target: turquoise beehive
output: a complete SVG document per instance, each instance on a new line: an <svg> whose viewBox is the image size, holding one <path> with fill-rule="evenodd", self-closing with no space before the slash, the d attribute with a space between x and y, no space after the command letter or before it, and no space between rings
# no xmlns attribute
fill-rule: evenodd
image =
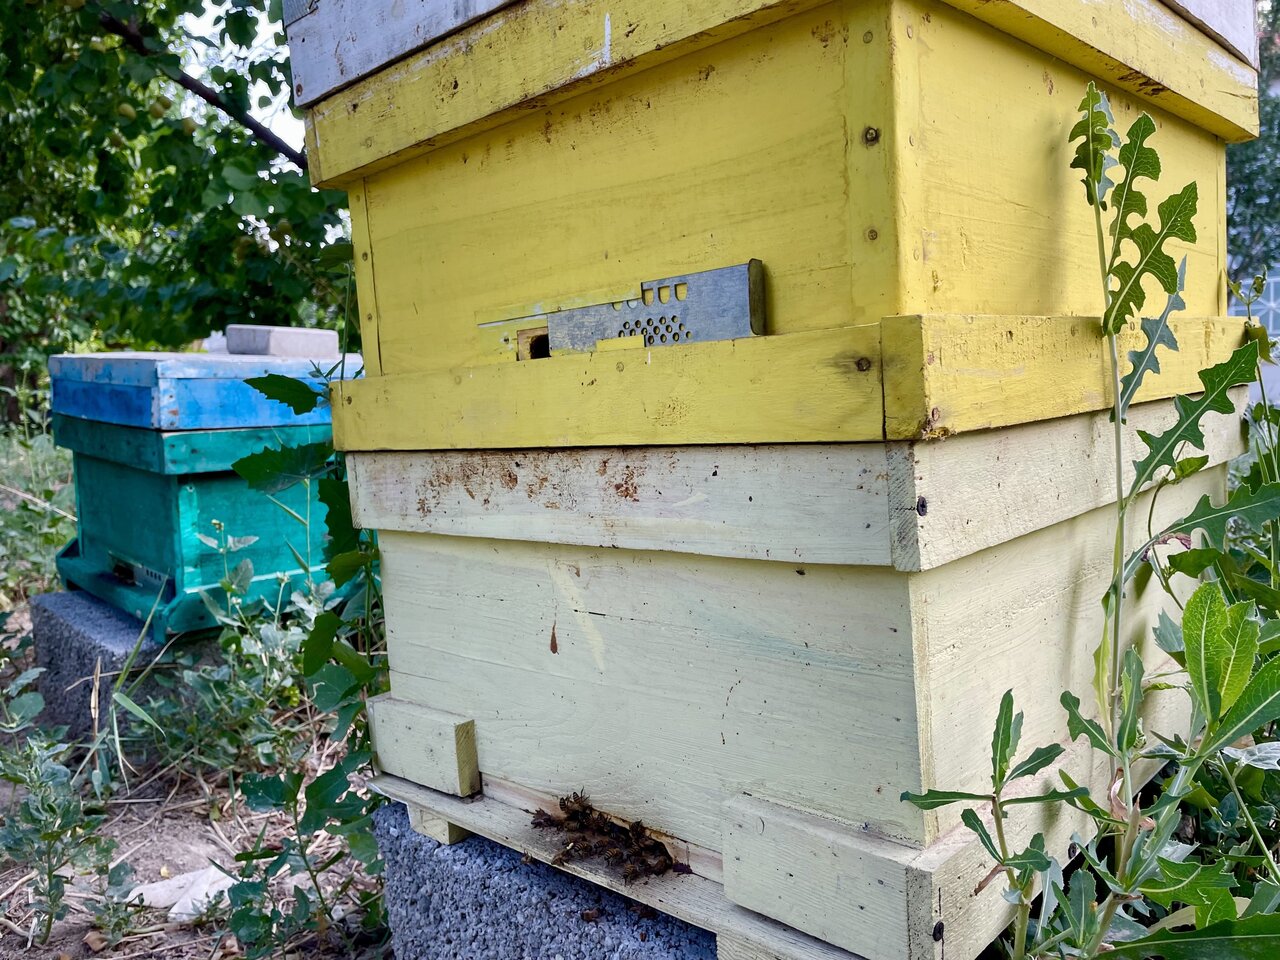
<svg viewBox="0 0 1280 960"><path fill-rule="evenodd" d="M50 358L54 440L73 452L77 507L77 536L61 551L56 565L67 588L83 590L144 621L151 614L154 638L215 626L215 620L201 593L220 601L227 571L247 559L253 566L245 597L275 603L311 576L323 581L325 508L317 496L316 484L296 484L271 496L252 489L231 467L238 459L264 449L330 441L331 431L327 399L306 415L297 415L285 404L267 399L244 380L272 373L313 380L320 390L323 373L337 361L233 355L130 352L57 356ZM225 537L258 539L225 557L215 544ZM342 369L350 376L360 370L360 357L350 355Z"/></svg>

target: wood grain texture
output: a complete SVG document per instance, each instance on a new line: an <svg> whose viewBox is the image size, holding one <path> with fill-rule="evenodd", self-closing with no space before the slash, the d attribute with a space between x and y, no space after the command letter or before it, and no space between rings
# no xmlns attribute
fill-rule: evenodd
<svg viewBox="0 0 1280 960"><path fill-rule="evenodd" d="M754 797L742 796L729 799L725 806L725 862L724 895L730 900L845 949L854 949L868 960L914 960L919 955L908 950L908 932L905 925L908 890L907 865L917 851L870 837L857 837L849 827Z"/></svg>
<svg viewBox="0 0 1280 960"><path fill-rule="evenodd" d="M1165 4L1210 36L1255 70L1258 66L1257 5L1255 0L1162 0Z"/></svg>
<svg viewBox="0 0 1280 960"><path fill-rule="evenodd" d="M480 791L480 777L477 760L474 724L472 720L385 694L370 699L367 704L376 763L386 773L459 796L469 796Z"/></svg>
<svg viewBox="0 0 1280 960"><path fill-rule="evenodd" d="M795 563L891 566L904 572L928 569L1106 505L1114 496L1113 436L1108 414L1097 412L990 431L975 431L940 441L818 445L714 446L546 450L361 453L348 457L355 519L365 528L440 535L686 553ZM1212 415L1204 421L1210 466L1239 455L1244 449L1237 417ZM1172 404L1160 401L1133 406L1126 438L1131 450L1141 449L1135 431L1161 432L1175 420ZM1238 408L1246 401L1244 388L1236 392Z"/></svg>
<svg viewBox="0 0 1280 960"><path fill-rule="evenodd" d="M419 806L409 806L408 810L410 826L414 831L443 845L454 845L473 835L464 828L443 818L432 815Z"/></svg>
<svg viewBox="0 0 1280 960"><path fill-rule="evenodd" d="M359 525L370 529L684 553L790 562L886 565L891 561L885 447L881 444L659 447L551 450L361 453L348 457L354 514Z"/></svg>
<svg viewBox="0 0 1280 960"><path fill-rule="evenodd" d="M317 184L328 185L370 173L446 141L452 135L555 102L558 97L710 45L818 3L717 0L692 6L672 0L578 3L550 0L522 5L470 27L314 106L308 117L316 150L309 158ZM949 0L954 6L1062 60L1188 118L1225 139L1240 140L1257 133L1253 70L1218 47L1216 42L1156 0L1135 0L1138 8L1101 6L1076 0L1021 0L996 4L976 0ZM404 110L408 103L432 104L431 110Z"/></svg>
<svg viewBox="0 0 1280 960"><path fill-rule="evenodd" d="M1058 697L1067 689L1091 703L1092 653L1101 637L1103 622L1101 600L1109 581L1115 516L1112 509L1103 508L911 577L917 693L924 763L923 788L974 790L988 777L991 728L1001 694L1009 687L1026 714L1022 741L1028 745L1055 742L1062 737L1064 720ZM1157 655L1150 633L1161 609L1178 619L1178 605L1146 574L1138 577L1127 594L1125 643L1136 643L1152 657ZM1160 492L1154 510L1154 529L1186 515L1201 496L1225 497L1225 463ZM1128 542L1132 545L1145 538L1151 492L1138 498L1129 514ZM927 813L926 843L958 824L959 809L947 808ZM1173 584L1186 594L1194 582L1179 575Z"/></svg>
<svg viewBox="0 0 1280 960"><path fill-rule="evenodd" d="M892 563L897 570L914 571L932 569L985 548L1010 541L1115 502L1113 426L1107 413L1100 412L959 435L945 440L886 444ZM1168 400L1132 405L1126 430L1125 488L1133 479L1133 459L1144 447L1136 434L1139 429L1156 435L1176 423L1176 411ZM1240 416L1211 414L1202 421L1209 467L1221 464L1245 452ZM1232 391L1237 410L1242 412L1248 398L1247 386Z"/></svg>
<svg viewBox="0 0 1280 960"><path fill-rule="evenodd" d="M334 384L335 444L343 450L398 450L626 445L663 442L676 444L782 442L817 438L851 440L880 436L882 398L877 372L878 324L827 331L695 344L661 350L636 349L572 355L429 374L405 374Z"/></svg>
<svg viewBox="0 0 1280 960"><path fill-rule="evenodd" d="M860 820L888 835L923 838L922 818L896 799L902 784L919 775L906 578L878 568L789 565L683 555L388 533L380 537L394 696L474 719L482 772L556 797L582 787L608 813L645 822L697 845L719 850L722 800L754 785L774 797Z"/></svg>
<svg viewBox="0 0 1280 960"><path fill-rule="evenodd" d="M579 877L683 921L724 936L735 945L749 945L757 952L721 954L728 960L767 958L774 960L859 960L863 959L728 902L719 883L694 875L667 874L626 885L613 869L603 869L594 861L572 861L555 866L564 872ZM372 786L384 795L458 824L471 831L548 864L562 847L555 836L529 826L529 812L483 796L464 800L385 775L373 779Z"/></svg>
<svg viewBox="0 0 1280 960"><path fill-rule="evenodd" d="M508 0L326 0L287 26L296 107L307 107L408 54L438 40L512 2Z"/></svg>
<svg viewBox="0 0 1280 960"><path fill-rule="evenodd" d="M983 0L945 0L952 6L1055 56L1149 103L1188 119L1226 141L1243 141L1258 135L1256 71L1221 48L1217 42L1158 0L1131 0L1123 4L1100 4L1086 0L1016 0L994 3Z"/></svg>
<svg viewBox="0 0 1280 960"><path fill-rule="evenodd" d="M1109 363L1096 318L951 316L887 317L882 324L882 373L885 383L885 434L888 439L926 439L1110 408L1111 398ZM1227 358L1243 342L1244 326L1239 318L1179 318L1170 322L1180 350L1161 356L1161 374L1146 377L1136 397L1138 402L1203 390L1198 371ZM1145 342L1132 324L1121 335L1121 351L1137 350Z"/></svg>

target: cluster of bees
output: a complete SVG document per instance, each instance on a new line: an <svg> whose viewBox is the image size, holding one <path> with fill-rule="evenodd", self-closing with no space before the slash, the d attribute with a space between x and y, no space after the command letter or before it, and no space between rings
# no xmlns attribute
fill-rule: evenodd
<svg viewBox="0 0 1280 960"><path fill-rule="evenodd" d="M552 829L564 835L566 842L550 863L557 866L575 860L602 859L610 866L618 869L625 883L629 884L644 877L659 876L673 870L682 873L690 872L687 865L675 862L664 844L650 835L642 822L638 821L628 824L617 823L606 815L594 809L586 795L576 792L559 800L562 817L540 809L534 814L531 823L535 828Z"/></svg>

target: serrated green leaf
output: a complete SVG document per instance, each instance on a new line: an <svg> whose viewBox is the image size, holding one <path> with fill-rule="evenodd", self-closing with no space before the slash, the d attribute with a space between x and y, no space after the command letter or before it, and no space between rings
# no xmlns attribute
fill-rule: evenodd
<svg viewBox="0 0 1280 960"><path fill-rule="evenodd" d="M357 549L359 542L359 533L353 524L349 485L345 479L329 476L318 481L317 491L318 499L326 508L325 525L328 536L325 542L325 555L326 559Z"/></svg>
<svg viewBox="0 0 1280 960"><path fill-rule="evenodd" d="M253 489L270 494L275 494L301 481L326 474L329 469L329 461L333 454L333 448L331 442L318 442L296 446L290 446L277 449L267 448L233 462L232 467Z"/></svg>
<svg viewBox="0 0 1280 960"><path fill-rule="evenodd" d="M1202 450L1205 442L1199 423L1207 412L1234 413L1235 407L1229 395L1231 388L1252 382L1256 375L1258 351L1256 343L1248 343L1236 349L1228 359L1198 374L1204 390L1195 396L1180 395L1174 401L1177 417L1176 424L1157 436L1140 430L1139 435L1148 449L1147 455L1135 463L1135 475L1130 491L1130 496L1147 484L1161 468L1176 469L1176 453L1183 443L1189 443Z"/></svg>
<svg viewBox="0 0 1280 960"><path fill-rule="evenodd" d="M268 374L260 377L249 378L245 382L259 392L271 400L286 404L295 415L303 415L311 412L324 400L323 385L312 381L276 374Z"/></svg>
<svg viewBox="0 0 1280 960"><path fill-rule="evenodd" d="M1147 341L1141 350L1129 351L1130 369L1121 380L1120 410L1123 421L1131 402L1147 373L1158 374L1161 368L1157 351L1161 347L1177 352L1178 345L1168 323L1171 313L1185 308L1185 302L1181 295L1185 281L1186 257L1179 264L1177 275L1177 290L1169 296L1165 307L1158 318L1143 318L1140 329ZM1146 208L1143 200L1143 213Z"/></svg>
<svg viewBox="0 0 1280 960"><path fill-rule="evenodd" d="M1252 675L1258 649L1260 626L1253 616L1253 603L1237 603L1227 608L1223 637L1229 652L1222 666L1220 685L1221 709L1228 710L1232 707Z"/></svg>
<svg viewBox="0 0 1280 960"><path fill-rule="evenodd" d="M992 785L997 791L1005 782L1011 761L1020 740L1023 717L1021 712L1014 714L1013 690L1007 690L1001 700L992 739Z"/></svg>
<svg viewBox="0 0 1280 960"><path fill-rule="evenodd" d="M910 803L922 810L932 810L959 802L976 802L991 801L991 795L984 795L953 791L940 791L933 790L920 794L916 794L909 792L902 793L900 797L901 801Z"/></svg>
<svg viewBox="0 0 1280 960"><path fill-rule="evenodd" d="M1110 262L1114 264L1121 241L1129 237L1132 231L1130 220L1132 216L1146 217L1148 210L1147 198L1137 187L1137 182L1142 179L1158 180L1161 174L1161 164L1158 152L1145 143L1156 131L1155 123L1147 113L1141 113L1127 131L1125 141L1119 150L1118 163L1124 174L1116 186L1112 202L1114 217L1109 232L1113 239L1113 248Z"/></svg>
<svg viewBox="0 0 1280 960"><path fill-rule="evenodd" d="M1115 749L1100 725L1094 720L1084 717L1080 711L1081 701L1071 692L1064 692L1059 699L1068 714L1068 732L1073 741L1083 735L1087 736L1094 748L1111 756L1115 756Z"/></svg>
<svg viewBox="0 0 1280 960"><path fill-rule="evenodd" d="M1006 783L1034 775L1057 760L1062 754L1065 748L1060 744L1053 744L1035 749L1029 756L1011 769L1008 774Z"/></svg>
<svg viewBox="0 0 1280 960"><path fill-rule="evenodd" d="M1191 513L1167 527L1127 558L1122 576L1126 582L1147 558L1149 550L1158 543L1167 541L1175 536L1203 531L1208 541L1219 551L1225 549L1228 525L1234 520L1242 519L1249 523L1270 519L1280 514L1280 483L1263 485L1254 491L1243 485L1238 487L1223 505L1215 506L1207 493L1200 499Z"/></svg>
<svg viewBox="0 0 1280 960"><path fill-rule="evenodd" d="M1211 735L1206 737L1198 752L1201 757L1211 756L1245 736L1280 718L1280 657L1269 661L1254 675L1234 705Z"/></svg>
<svg viewBox="0 0 1280 960"><path fill-rule="evenodd" d="M1220 716L1222 667L1231 653L1223 636L1226 619L1226 604L1220 586L1215 582L1201 584L1187 602L1183 616L1182 631L1185 647L1186 665L1194 698L1202 714L1211 725Z"/></svg>
<svg viewBox="0 0 1280 960"><path fill-rule="evenodd" d="M1114 120L1106 95L1091 81L1078 108L1082 116L1069 133L1069 143L1080 140L1070 167L1082 171L1087 200L1091 206L1100 206L1105 210L1107 194L1114 185L1108 172L1118 164L1109 152L1120 146L1120 140L1113 128Z"/></svg>
<svg viewBox="0 0 1280 960"><path fill-rule="evenodd" d="M1218 890L1209 898L1207 903L1196 907L1196 927L1201 928L1208 927L1217 922L1234 920L1239 917L1234 898L1229 890Z"/></svg>
<svg viewBox="0 0 1280 960"><path fill-rule="evenodd" d="M1105 956L1110 960L1146 960L1157 957L1167 960L1271 960L1280 954L1280 915L1272 914L1216 923L1208 927L1188 930L1165 930L1144 939L1114 946Z"/></svg>
<svg viewBox="0 0 1280 960"><path fill-rule="evenodd" d="M1004 865L1018 871L1027 871L1038 873L1048 870L1052 862L1044 850L1045 842L1042 834L1036 834L1032 839L1027 849L1013 854L1003 861Z"/></svg>
<svg viewBox="0 0 1280 960"><path fill-rule="evenodd" d="M1162 249L1167 241L1175 239L1194 244L1197 235L1192 219L1196 212L1198 200L1197 184L1192 182L1160 204L1157 209L1159 224L1158 230L1145 221L1128 232L1124 239L1137 248L1137 259L1132 263L1118 258L1109 272L1119 283L1111 292L1104 321L1104 331L1115 334L1146 303L1142 282L1146 276L1153 276L1167 295L1178 292L1178 269L1174 259Z"/></svg>

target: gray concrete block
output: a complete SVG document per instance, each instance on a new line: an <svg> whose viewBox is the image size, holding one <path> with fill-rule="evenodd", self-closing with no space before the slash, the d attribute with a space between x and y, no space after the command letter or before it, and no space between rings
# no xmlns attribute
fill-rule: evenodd
<svg viewBox="0 0 1280 960"><path fill-rule="evenodd" d="M376 812L373 829L386 865L385 897L396 960L716 960L715 935L661 914L646 919L629 909L633 901L541 863L524 863L519 853L477 836L447 847L412 831L404 806L392 803ZM583 920L583 911L600 911L594 921Z"/></svg>
<svg viewBox="0 0 1280 960"><path fill-rule="evenodd" d="M37 667L45 668L36 685L45 698L45 710L40 720L44 726L67 726L69 739L82 739L92 735L93 725L90 708L95 666L100 661L102 674L118 671L134 647L144 624L140 621L82 591L42 594L31 600L32 635ZM109 690L110 680L102 684Z"/></svg>
<svg viewBox="0 0 1280 960"><path fill-rule="evenodd" d="M332 330L241 324L230 324L225 329L226 350L229 354L263 355L321 360L336 360L339 355L340 344L337 332Z"/></svg>

